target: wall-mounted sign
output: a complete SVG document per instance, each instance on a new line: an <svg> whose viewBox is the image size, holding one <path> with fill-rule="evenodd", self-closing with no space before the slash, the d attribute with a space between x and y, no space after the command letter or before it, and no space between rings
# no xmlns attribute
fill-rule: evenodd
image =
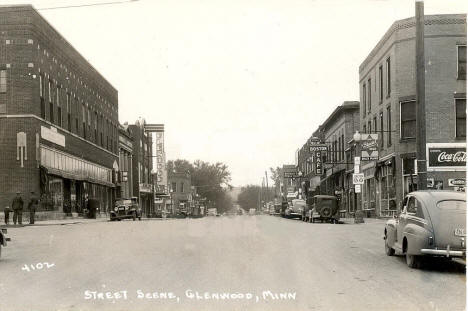
<svg viewBox="0 0 468 311"><path fill-rule="evenodd" d="M466 183L466 179L464 178L457 178L453 179L448 179L448 186L451 187L465 187Z"/></svg>
<svg viewBox="0 0 468 311"><path fill-rule="evenodd" d="M355 193L361 193L361 185L357 184L355 186Z"/></svg>
<svg viewBox="0 0 468 311"><path fill-rule="evenodd" d="M54 143L63 147L65 147L65 136L57 132L57 130L55 127L51 127L50 129L44 126L41 126L41 137L44 139Z"/></svg>
<svg viewBox="0 0 468 311"><path fill-rule="evenodd" d="M426 143L427 169L429 171L466 171L466 143Z"/></svg>
<svg viewBox="0 0 468 311"><path fill-rule="evenodd" d="M361 153L361 160L364 161L371 161L378 160L379 153L378 152L378 148L377 144L378 134L362 134L361 137L362 150Z"/></svg>

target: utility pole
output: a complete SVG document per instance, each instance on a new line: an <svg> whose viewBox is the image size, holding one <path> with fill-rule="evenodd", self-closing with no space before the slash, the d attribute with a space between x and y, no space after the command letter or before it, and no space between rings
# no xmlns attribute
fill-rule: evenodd
<svg viewBox="0 0 468 311"><path fill-rule="evenodd" d="M423 190L427 188L427 181L426 148L426 125L425 102L425 67L424 44L424 4L423 0L416 0L415 5L416 33L416 103L417 107L416 116L416 128L417 132L416 139L418 182L418 190Z"/></svg>

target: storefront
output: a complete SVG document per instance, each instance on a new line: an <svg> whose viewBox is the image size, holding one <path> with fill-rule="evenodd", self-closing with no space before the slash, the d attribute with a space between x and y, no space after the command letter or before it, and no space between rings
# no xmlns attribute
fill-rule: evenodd
<svg viewBox="0 0 468 311"><path fill-rule="evenodd" d="M86 198L94 198L99 200L100 204L100 213L108 213L114 200L114 185L112 182L112 170L47 146L41 145L40 149L41 153L40 168L40 183L41 211L47 211L62 212L66 214L76 213L81 214L85 206L85 202Z"/></svg>
<svg viewBox="0 0 468 311"><path fill-rule="evenodd" d="M427 166L428 176L428 188L433 189L442 189L460 191L465 191L466 183L466 143L428 143L426 147Z"/></svg>

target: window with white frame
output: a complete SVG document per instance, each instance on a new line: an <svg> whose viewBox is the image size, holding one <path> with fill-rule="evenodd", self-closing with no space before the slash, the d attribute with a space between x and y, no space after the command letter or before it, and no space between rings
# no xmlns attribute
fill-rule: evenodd
<svg viewBox="0 0 468 311"><path fill-rule="evenodd" d="M457 138L461 137L465 137L466 139L466 98L462 99L461 99L456 98L455 101L456 124L456 136Z"/></svg>
<svg viewBox="0 0 468 311"><path fill-rule="evenodd" d="M406 101L400 102L400 119L401 139L416 138L416 104L415 100Z"/></svg>

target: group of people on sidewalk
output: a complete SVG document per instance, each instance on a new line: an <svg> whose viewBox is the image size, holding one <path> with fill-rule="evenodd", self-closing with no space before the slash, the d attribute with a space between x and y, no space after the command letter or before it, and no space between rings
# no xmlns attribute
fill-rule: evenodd
<svg viewBox="0 0 468 311"><path fill-rule="evenodd" d="M16 192L16 197L12 200L11 210L9 206L6 206L4 210L5 218L5 224L8 225L9 223L9 215L13 209L13 222L15 226L18 223L20 226L22 223L22 219L23 207L24 203L20 192ZM28 204L28 208L30 216L30 224L34 224L35 217L35 213L38 207L39 201L34 191L31 191L31 196L30 200Z"/></svg>

